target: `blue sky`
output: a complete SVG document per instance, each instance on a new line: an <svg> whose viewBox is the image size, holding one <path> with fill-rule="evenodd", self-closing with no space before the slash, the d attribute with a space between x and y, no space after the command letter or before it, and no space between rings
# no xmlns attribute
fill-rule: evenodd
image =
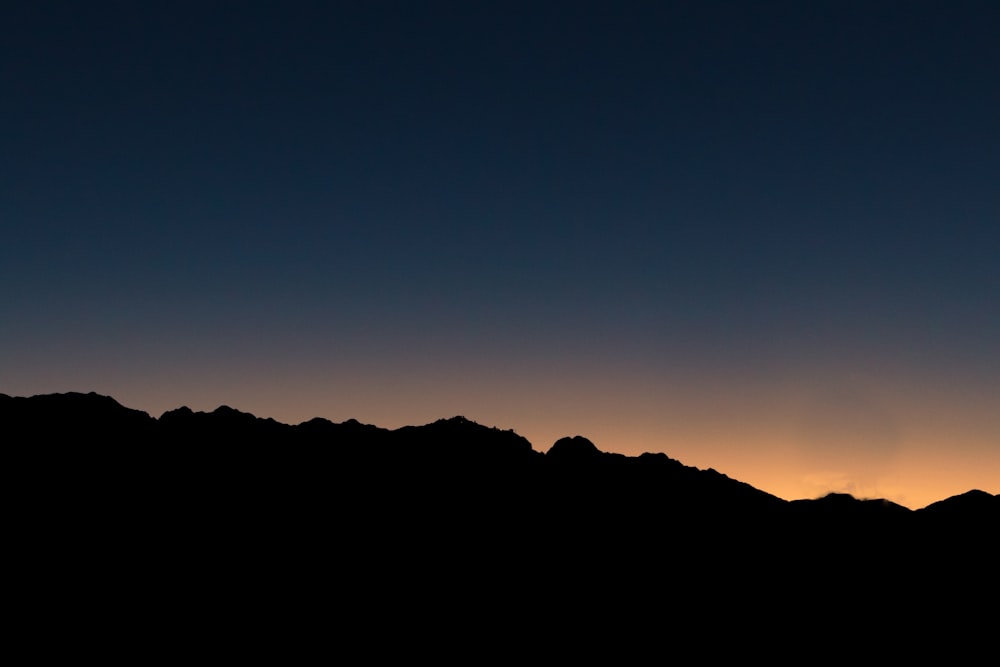
<svg viewBox="0 0 1000 667"><path fill-rule="evenodd" d="M0 296L0 392L17 395L75 390L100 391L154 415L182 404L206 410L224 404L292 423L317 416L399 426L457 414L524 433L542 451L560 436L581 432L607 451L661 450L689 464L711 467L783 495L850 489L919 504L928 498L927 461L955 460L951 490L968 483L1000 492L1000 305L1000 122L1000 12L989 2L482 2L21 3L1 9Z"/></svg>

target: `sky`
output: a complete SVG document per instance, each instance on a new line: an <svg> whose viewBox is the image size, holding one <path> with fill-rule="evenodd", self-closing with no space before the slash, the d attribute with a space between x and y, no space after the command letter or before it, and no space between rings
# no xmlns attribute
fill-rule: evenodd
<svg viewBox="0 0 1000 667"><path fill-rule="evenodd" d="M156 416L183 405L207 411L223 405L293 424L316 417L396 428L458 415L522 434L541 452L562 436L583 435L605 452L663 452L687 465L716 470L789 500L837 492L890 499L914 509L973 488L1000 494L1000 35L1000 5L987 1L491 1L74 2L14 0L0 5L0 390L10 396L93 390Z"/></svg>

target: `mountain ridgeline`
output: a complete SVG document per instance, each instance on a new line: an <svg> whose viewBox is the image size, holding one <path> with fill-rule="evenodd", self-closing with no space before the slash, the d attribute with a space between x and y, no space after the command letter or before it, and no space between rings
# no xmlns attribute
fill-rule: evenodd
<svg viewBox="0 0 1000 667"><path fill-rule="evenodd" d="M807 591L833 599L875 586L913 617L936 610L942 599L961 606L996 578L995 531L1000 522L1000 496L974 489L915 511L885 500L863 500L839 493L812 500L786 501L711 469L695 469L660 453L628 456L600 451L583 436L563 438L542 454L516 432L483 426L461 417L390 430L353 421L337 423L318 418L293 426L221 406L209 414L179 407L156 418L98 394L72 393L17 397L0 394L0 422L16 479L23 557L50 572L65 590L141 580L144 596L202 595L205 586L237 607L316 590L356 614L396 614L424 614L426 600L446 601L452 623L469 624L463 614L533 601L522 613L544 619L554 614L601 615L657 601L741 620L738 602L766 599L789 610L800 609Z"/></svg>
<svg viewBox="0 0 1000 667"><path fill-rule="evenodd" d="M432 523L435 515L486 509L494 519L507 514L527 523L586 524L590 530L621 532L660 524L709 531L725 526L730 529L751 522L804 531L850 530L899 531L975 529L1000 516L1000 497L976 489L914 511L886 500L862 500L834 492L820 499L785 501L718 472L690 467L661 453L630 456L600 451L582 436L561 438L544 454L515 432L486 427L461 417L390 430L350 420L339 424L320 418L292 426L223 406L207 414L181 407L156 418L93 392L17 397L0 394L0 419L7 437L19 450L43 451L50 475L62 468L67 487L136 484L147 490L182 491L194 497L241 493L248 499L264 493L311 503L346 492L370 510L389 504L403 510L419 508Z"/></svg>

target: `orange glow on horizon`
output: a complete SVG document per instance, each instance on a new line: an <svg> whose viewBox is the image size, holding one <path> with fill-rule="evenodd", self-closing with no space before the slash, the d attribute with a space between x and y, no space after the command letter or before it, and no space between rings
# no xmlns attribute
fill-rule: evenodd
<svg viewBox="0 0 1000 667"><path fill-rule="evenodd" d="M586 372L567 367L549 367L540 375L510 367L501 373L473 367L417 368L405 375L389 363L383 368L317 368L291 375L274 368L218 373L219 381L185 384L182 377L160 384L113 375L104 386L30 387L20 395L61 391L98 391L155 417L183 405L207 412L224 405L293 425L318 416L336 422L352 419L390 429L460 415L484 425L514 430L543 452L562 436L583 435L603 451L632 455L660 451L688 466L715 470L787 500L818 497L832 491L884 498L914 509L975 488L991 493L1000 493L1000 413L990 392L958 394L937 388L946 385L899 374L892 384L880 378L818 371L778 374L765 379L679 374L666 382L639 372L603 368Z"/></svg>

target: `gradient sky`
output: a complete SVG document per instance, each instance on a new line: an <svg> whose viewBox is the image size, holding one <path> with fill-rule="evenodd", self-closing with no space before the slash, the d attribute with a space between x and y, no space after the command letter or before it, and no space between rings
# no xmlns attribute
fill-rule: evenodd
<svg viewBox="0 0 1000 667"><path fill-rule="evenodd" d="M974 488L1000 493L1000 3L988 1L630 2L210 2L23 2L0 4L0 392L13 395L94 390L155 416L182 405L209 411L222 404L292 424L318 416L395 428L457 415L523 434L542 452L564 435L584 435L606 452L662 451L688 465L714 469L790 500L836 491L891 499L913 508Z"/></svg>

